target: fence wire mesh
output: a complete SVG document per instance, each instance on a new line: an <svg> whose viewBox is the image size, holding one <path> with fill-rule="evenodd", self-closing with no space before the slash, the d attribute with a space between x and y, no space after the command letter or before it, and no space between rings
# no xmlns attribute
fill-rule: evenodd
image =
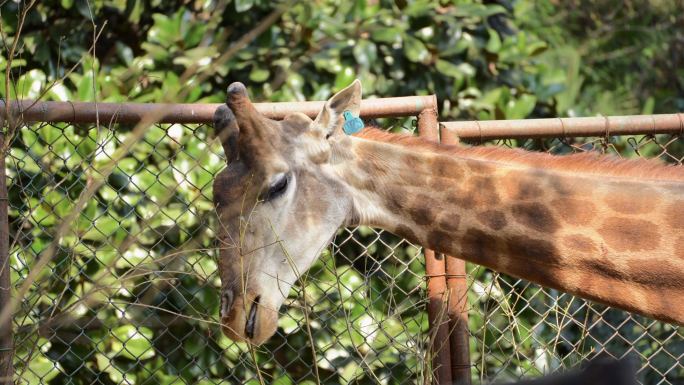
<svg viewBox="0 0 684 385"><path fill-rule="evenodd" d="M15 138L7 164L9 178L12 281L18 292L28 282L28 289L14 318L16 347L15 365L18 384L105 384L316 383L387 383L424 382L428 375L429 352L422 249L388 233L365 227L340 230L329 250L293 290L281 313L278 333L268 344L255 348L228 340L219 329L219 285L213 229L217 228L212 201L213 176L226 165L219 145L209 138L209 128L201 125L154 125L117 162L111 162L132 133L130 126L97 127L62 124L40 124L23 127ZM54 257L43 272L35 268L54 242ZM392 120L392 126L414 131L415 119ZM100 187L96 183L111 163L114 168ZM75 209L77 214L64 232L59 228ZM40 273L32 283L28 276L33 270Z"/></svg>
<svg viewBox="0 0 684 385"><path fill-rule="evenodd" d="M277 335L264 346L254 348L228 340L218 328L219 279L216 273L215 220L211 196L213 177L225 164L219 145L209 138L209 129L202 125L154 125L117 162L111 163L124 142L131 136L132 126L95 127L91 125L37 124L23 127L15 138L7 161L10 207L12 282L18 293L25 284L27 291L14 318L16 383L22 384L247 384L344 383L375 384L426 383L430 381L428 325L424 276L425 268L421 248L384 231L364 227L341 229L332 246L292 291L282 310ZM645 384L675 384L684 382L684 332L681 328L601 306L472 265L469 290L472 374L475 381L499 381L539 375L575 365L600 349L615 356L636 355L641 363L640 380ZM495 144L563 154L591 150L630 156L658 157L681 165L684 155L684 140L675 136L502 141ZM415 119L379 121L380 125L414 133ZM54 244L54 257L43 271L36 268L41 256L49 253ZM64 230L59 226L76 209L77 214ZM96 181L108 174L100 187Z"/></svg>

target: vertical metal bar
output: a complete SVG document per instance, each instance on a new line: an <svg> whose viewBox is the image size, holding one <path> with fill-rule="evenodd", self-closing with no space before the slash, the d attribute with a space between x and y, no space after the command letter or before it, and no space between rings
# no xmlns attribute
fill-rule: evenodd
<svg viewBox="0 0 684 385"><path fill-rule="evenodd" d="M449 316L451 372L453 384L460 385L471 385L471 366L469 354L468 306L468 293L466 267L465 261L452 256L446 256L445 260L446 266L448 297L448 316ZM440 127L440 141L444 144L454 145L459 143L459 138L451 132Z"/></svg>
<svg viewBox="0 0 684 385"><path fill-rule="evenodd" d="M5 154L0 154L0 310L10 305L11 286L10 277L9 251L8 198L6 182L5 161ZM7 321L0 326L0 384L7 385L12 384L13 378L13 344L12 319L10 316ZM4 134L0 132L0 148L2 148L5 140ZM3 125L2 119L0 119L0 130Z"/></svg>
<svg viewBox="0 0 684 385"><path fill-rule="evenodd" d="M451 364L448 339L449 327L446 304L446 295L445 262L443 256L425 248L424 252L426 267L428 303L428 314L433 357L432 364L434 383L439 384L452 384L450 365ZM423 110L418 116L418 126L419 136L438 142L439 138L439 126L436 108L432 107Z"/></svg>

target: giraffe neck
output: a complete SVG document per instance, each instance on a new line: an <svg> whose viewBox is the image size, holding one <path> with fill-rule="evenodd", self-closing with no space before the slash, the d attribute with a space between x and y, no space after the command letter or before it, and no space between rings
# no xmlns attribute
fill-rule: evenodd
<svg viewBox="0 0 684 385"><path fill-rule="evenodd" d="M460 149L451 153L434 147L352 138L353 165L340 170L341 176L349 185L354 202L353 223L383 228L420 245L550 287L664 320L684 323L684 307L681 302L684 297L684 174L673 174L673 180L644 180L626 175L603 175L599 172L563 171L562 157L535 156L535 162L505 161L500 150L494 154ZM674 167L656 166L648 161L641 166L671 173ZM576 158L568 157L568 169L575 162ZM630 169L619 162L614 167Z"/></svg>

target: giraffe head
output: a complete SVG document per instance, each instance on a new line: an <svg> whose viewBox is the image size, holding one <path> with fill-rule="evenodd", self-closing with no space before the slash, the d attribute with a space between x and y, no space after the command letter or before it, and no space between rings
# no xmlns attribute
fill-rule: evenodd
<svg viewBox="0 0 684 385"><path fill-rule="evenodd" d="M358 116L361 97L361 84L357 81L328 100L315 121L300 113L293 113L281 121L271 120L260 114L249 100L245 86L239 82L228 86L227 103L218 108L214 117L214 127L225 150L228 166L217 175L214 184L214 201L219 219L219 270L221 282L221 322L224 333L232 339L260 344L276 332L278 312L295 280L311 266L331 240L338 228L348 222L352 214L352 199L345 186L332 171L334 164L345 161L338 151L348 139L342 132L343 114L347 110Z"/></svg>

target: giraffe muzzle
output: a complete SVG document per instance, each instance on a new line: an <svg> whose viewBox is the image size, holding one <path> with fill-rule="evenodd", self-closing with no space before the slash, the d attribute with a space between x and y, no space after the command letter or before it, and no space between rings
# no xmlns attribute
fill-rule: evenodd
<svg viewBox="0 0 684 385"><path fill-rule="evenodd" d="M264 298L261 294L249 291L241 294L239 292L228 289L224 289L221 299L221 310L220 308L221 327L224 334L234 341L245 342L257 345L264 343L267 340L275 333L277 328L278 314L277 308L272 305L268 302L268 297Z"/></svg>

